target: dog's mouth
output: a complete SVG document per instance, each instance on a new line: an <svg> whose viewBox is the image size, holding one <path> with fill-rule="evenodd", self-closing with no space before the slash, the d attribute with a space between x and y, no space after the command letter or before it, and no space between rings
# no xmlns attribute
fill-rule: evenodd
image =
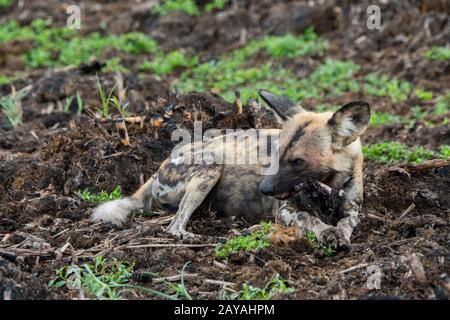
<svg viewBox="0 0 450 320"><path fill-rule="evenodd" d="M288 191L274 195L274 197L278 200L286 200L292 197L300 192L304 191L304 188L308 185L310 185L306 182L304 181L294 185L292 189ZM314 179L313 183L318 185L321 189L322 190L329 195L330 195L332 191L331 187L330 187L322 182Z"/></svg>

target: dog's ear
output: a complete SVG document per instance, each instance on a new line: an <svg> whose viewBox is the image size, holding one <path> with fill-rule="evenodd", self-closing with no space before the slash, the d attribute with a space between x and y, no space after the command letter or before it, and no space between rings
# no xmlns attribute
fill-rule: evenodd
<svg viewBox="0 0 450 320"><path fill-rule="evenodd" d="M343 106L333 114L333 116L329 119L328 124L334 145L338 148L344 147L358 138L367 128L370 122L370 108L368 102L358 101L351 102Z"/></svg>
<svg viewBox="0 0 450 320"><path fill-rule="evenodd" d="M292 101L285 97L276 95L266 90L259 90L258 92L262 99L266 102L270 109L274 114L276 118L278 123L281 124L285 121L289 120L291 118L296 114L306 111Z"/></svg>

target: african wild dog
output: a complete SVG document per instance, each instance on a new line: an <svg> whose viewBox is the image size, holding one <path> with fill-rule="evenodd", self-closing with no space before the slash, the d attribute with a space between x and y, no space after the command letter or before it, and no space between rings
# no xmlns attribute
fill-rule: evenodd
<svg viewBox="0 0 450 320"><path fill-rule="evenodd" d="M253 165L245 164L186 164L178 158L169 157L161 165L159 170L131 197L105 203L94 210L93 221L108 221L118 225L122 224L132 210L143 208L150 212L153 201L164 209L176 208L177 212L167 229L169 233L181 237L193 235L186 231L186 226L193 212L201 205L205 206L225 215L243 216L254 221L269 216L276 216L276 221L289 225L298 225L302 231L309 230L314 232L319 241L334 247L349 245L353 230L359 221L358 216L363 196L363 155L359 137L369 125L370 113L369 105L364 102L352 102L345 105L335 112L318 113L308 112L285 98L261 90L260 94L282 124L282 129L268 129L263 132L269 136L280 135L279 144L274 153L278 152L279 164L279 171L271 175L261 176L260 171L261 163ZM345 216L334 226L327 225L318 218L306 212L296 212L295 208L289 201L296 187L306 179L312 178L332 188L345 191L344 212ZM240 152L245 147L241 145L228 146L224 143L217 143L223 136L202 143L205 150ZM257 148L269 148L266 141L250 141L250 145L258 144Z"/></svg>

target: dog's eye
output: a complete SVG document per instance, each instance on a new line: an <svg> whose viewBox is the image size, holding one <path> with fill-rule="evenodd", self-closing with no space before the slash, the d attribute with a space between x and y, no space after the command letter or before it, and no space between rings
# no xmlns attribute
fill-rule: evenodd
<svg viewBox="0 0 450 320"><path fill-rule="evenodd" d="M294 164L298 166L303 165L306 161L302 158L297 158L292 161L293 163Z"/></svg>

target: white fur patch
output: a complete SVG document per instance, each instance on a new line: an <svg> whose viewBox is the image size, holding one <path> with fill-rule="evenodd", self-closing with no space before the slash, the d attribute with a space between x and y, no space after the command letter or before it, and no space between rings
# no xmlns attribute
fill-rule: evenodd
<svg viewBox="0 0 450 320"><path fill-rule="evenodd" d="M344 137L348 137L352 135L357 131L357 127L356 126L353 122L351 117L347 117L343 119L339 127L338 133L339 135Z"/></svg>
<svg viewBox="0 0 450 320"><path fill-rule="evenodd" d="M110 222L117 226L121 226L131 211L140 208L143 204L137 200L133 200L129 198L125 198L107 202L95 208L91 218L95 222Z"/></svg>

